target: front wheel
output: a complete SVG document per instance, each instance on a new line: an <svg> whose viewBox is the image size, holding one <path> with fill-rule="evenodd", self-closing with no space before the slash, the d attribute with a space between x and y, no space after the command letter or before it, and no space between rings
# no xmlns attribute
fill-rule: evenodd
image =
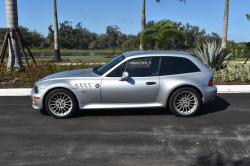
<svg viewBox="0 0 250 166"><path fill-rule="evenodd" d="M77 103L75 97L72 92L69 91L64 89L55 89L48 94L45 99L45 107L48 113L55 118L60 118L60 119L69 117L76 111Z"/></svg>
<svg viewBox="0 0 250 166"><path fill-rule="evenodd" d="M174 92L170 98L169 103L170 110L176 115L178 116L187 117L191 116L198 112L199 109L201 104L201 98L199 94L195 89L187 87L183 88L182 88Z"/></svg>

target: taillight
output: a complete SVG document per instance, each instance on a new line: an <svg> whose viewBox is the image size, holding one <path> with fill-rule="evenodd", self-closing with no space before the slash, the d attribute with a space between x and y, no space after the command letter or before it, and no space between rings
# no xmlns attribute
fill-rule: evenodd
<svg viewBox="0 0 250 166"><path fill-rule="evenodd" d="M213 79L212 77L209 81L208 86L213 86Z"/></svg>

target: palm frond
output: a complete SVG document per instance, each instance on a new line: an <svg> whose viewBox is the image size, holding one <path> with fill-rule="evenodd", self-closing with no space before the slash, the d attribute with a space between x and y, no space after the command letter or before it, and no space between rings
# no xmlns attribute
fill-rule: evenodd
<svg viewBox="0 0 250 166"><path fill-rule="evenodd" d="M248 19L249 21L250 19L250 14L246 14L246 15Z"/></svg>

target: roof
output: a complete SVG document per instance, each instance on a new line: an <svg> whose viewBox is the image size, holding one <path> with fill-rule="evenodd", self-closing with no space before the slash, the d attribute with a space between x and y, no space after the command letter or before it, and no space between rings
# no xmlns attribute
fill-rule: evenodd
<svg viewBox="0 0 250 166"><path fill-rule="evenodd" d="M149 50L143 51L145 50L142 50L138 51L133 51L124 53L122 54L126 57L137 55L146 54L177 54L186 55L190 55L195 56L195 54L188 53L184 52L176 51L163 51L153 50Z"/></svg>

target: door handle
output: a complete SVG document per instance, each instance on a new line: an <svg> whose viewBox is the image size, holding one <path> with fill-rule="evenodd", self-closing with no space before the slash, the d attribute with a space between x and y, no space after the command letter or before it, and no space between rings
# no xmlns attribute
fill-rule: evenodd
<svg viewBox="0 0 250 166"><path fill-rule="evenodd" d="M156 84L156 82L146 82L147 85L152 85Z"/></svg>

